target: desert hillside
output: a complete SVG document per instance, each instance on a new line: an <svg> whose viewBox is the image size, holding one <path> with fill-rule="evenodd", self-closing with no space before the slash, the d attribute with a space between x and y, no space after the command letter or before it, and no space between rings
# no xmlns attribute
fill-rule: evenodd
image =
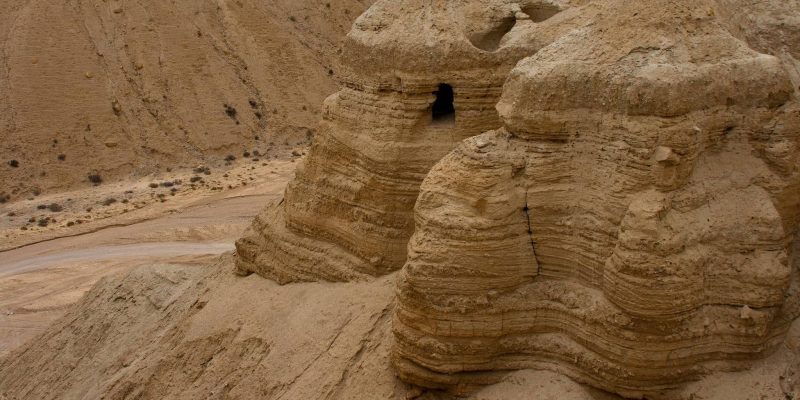
<svg viewBox="0 0 800 400"><path fill-rule="evenodd" d="M172 166L179 170L1 204L0 234L8 238L0 250L0 399L173 399L622 400L800 400L800 0L378 0L373 4L314 4L305 9L243 3L132 6L128 3L14 6L5 14L7 60L9 146L32 146L31 130L49 121L71 131L64 138L43 135L35 152L51 151L49 162L20 156L4 167L16 175L17 192L79 184ZM73 159L59 148L82 146L89 168L46 170ZM56 49L65 62L46 61L39 46ZM228 164L223 168L179 168L199 161ZM340 46L334 42L349 18L354 22ZM67 81L86 86L80 92L63 89Z"/></svg>
<svg viewBox="0 0 800 400"><path fill-rule="evenodd" d="M334 57L340 41L354 20L373 1L367 0L332 0L328 2L284 0L79 1L2 0L0 8L0 198L4 201L33 197L38 193L85 186L183 166L223 164L228 156L241 157L244 152L276 153L306 141L313 135L323 99L336 90Z"/></svg>

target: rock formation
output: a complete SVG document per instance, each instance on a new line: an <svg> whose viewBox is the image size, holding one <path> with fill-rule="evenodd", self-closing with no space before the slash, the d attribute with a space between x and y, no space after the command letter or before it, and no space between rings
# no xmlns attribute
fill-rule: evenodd
<svg viewBox="0 0 800 400"><path fill-rule="evenodd" d="M43 335L0 362L0 398L112 397L414 398L428 387L461 395L519 370L548 370L623 396L655 398L709 373L746 368L787 342L798 353L800 332L800 238L800 2L723 0L381 0L357 20L341 51L343 89L326 100L320 132L281 201L268 206L237 244L236 272L249 278L232 276L232 256L200 271L162 264L99 284L73 311ZM784 393L796 392L797 360L782 362L793 367L780 383ZM252 273L280 282L328 281L279 286ZM784 340L794 321L792 341Z"/></svg>
<svg viewBox="0 0 800 400"><path fill-rule="evenodd" d="M320 134L282 202L268 207L238 244L238 273L256 273L283 283L311 280L348 281L382 275L401 267L395 322L394 362L401 379L421 386L462 392L495 380L506 371L523 368L548 368L610 391L635 397L672 387L715 369L738 368L774 349L799 312L794 252L800 208L798 69L797 7L789 4L718 1L444 1L407 1L380 1L357 21L343 48L344 89L327 100ZM745 7L752 17L744 22L735 8Z"/></svg>
<svg viewBox="0 0 800 400"><path fill-rule="evenodd" d="M297 170L297 176L287 189L284 202L268 207L255 221L252 228L238 244L238 271L242 274L254 272L283 283L318 279L342 281L378 276L400 268L405 263L407 242L414 230L413 208L423 179L433 165L466 138L500 126L495 106L507 75L516 62L527 54L531 54L573 23L574 15L558 12L568 6L549 3L543 15L536 0L526 6L505 0L461 2L383 1L374 5L356 21L343 46L341 69L344 89L327 99L319 132L304 163ZM559 29L545 29L524 10L538 19L560 19ZM502 38L504 46L491 53L475 46L498 46Z"/></svg>
<svg viewBox="0 0 800 400"><path fill-rule="evenodd" d="M408 262L401 273L395 322L395 364L402 379L421 385L462 391L496 380L498 373L519 368L543 368L559 371L600 388L630 396L645 395L696 378L711 370L735 368L776 348L790 324L798 316L797 265L791 250L798 229L800 108L792 78L781 58L757 52L728 32L714 2L609 2L592 5L603 9L591 23L570 32L522 62L510 73L499 107L503 128L464 141L433 168L423 183L416 207L416 231L409 244Z"/></svg>

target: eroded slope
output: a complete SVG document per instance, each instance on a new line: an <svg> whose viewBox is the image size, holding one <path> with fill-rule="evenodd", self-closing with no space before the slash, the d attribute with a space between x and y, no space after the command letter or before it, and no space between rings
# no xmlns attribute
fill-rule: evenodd
<svg viewBox="0 0 800 400"><path fill-rule="evenodd" d="M0 5L0 105L0 179L2 200L25 198L42 191L88 185L88 175L99 175L106 181L131 174L140 175L170 167L222 162L227 155L241 156L242 152L305 142L315 129L322 100L336 89L333 55L352 22L371 2L367 0L341 0L328 3L248 0L238 1L46 1L3 1Z"/></svg>

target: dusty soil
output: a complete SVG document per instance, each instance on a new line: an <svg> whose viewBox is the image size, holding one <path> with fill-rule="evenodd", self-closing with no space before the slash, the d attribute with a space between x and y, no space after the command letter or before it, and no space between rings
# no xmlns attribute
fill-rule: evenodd
<svg viewBox="0 0 800 400"><path fill-rule="evenodd" d="M0 251L49 240L58 237L80 235L113 225L127 225L157 217L190 207L213 202L229 197L257 196L276 191L275 182L285 182L287 176L293 173L295 158L288 153L284 158L262 159L253 157L236 160L221 168L214 169L202 166L152 174L140 179L131 179L89 188L52 194L6 204L0 206L0 237L4 239L0 245ZM197 221L194 226L199 229L214 229L203 225L207 221ZM304 153L301 149L293 151L299 156Z"/></svg>
<svg viewBox="0 0 800 400"><path fill-rule="evenodd" d="M217 167L230 155L240 157L245 151L286 149L306 142L314 134L323 99L337 90L335 56L339 43L356 17L371 4L371 0L298 1L294 0L178 1L65 1L1 0L0 9L0 125L0 201L24 199L42 193L92 186L89 176L98 175L105 183L144 176L157 171L202 163Z"/></svg>
<svg viewBox="0 0 800 400"><path fill-rule="evenodd" d="M293 172L294 162L274 160L251 170L252 162L241 162L227 170L206 175L194 185L178 185L175 192L162 186L150 189L149 182L163 182L167 176L152 176L142 180L102 186L78 193L68 192L45 197L46 201L66 205L59 213L33 208L33 202L13 203L1 209L0 231L7 238L0 253L0 356L44 330L55 319L59 317L101 278L142 266L157 263L169 263L194 266L211 264L220 254L232 250L234 241L264 203L282 195L283 188ZM42 228L26 221L30 218L42 219L48 217L57 220ZM108 206L96 206L106 198L129 199L127 203L118 202ZM168 177L173 180L186 175L178 172ZM68 221L85 220L67 227ZM19 224L30 228L21 231Z"/></svg>

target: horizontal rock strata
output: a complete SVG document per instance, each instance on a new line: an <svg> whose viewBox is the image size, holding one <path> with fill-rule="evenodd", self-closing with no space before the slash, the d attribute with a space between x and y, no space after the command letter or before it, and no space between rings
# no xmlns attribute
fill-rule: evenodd
<svg viewBox="0 0 800 400"><path fill-rule="evenodd" d="M296 178L289 184L284 201L267 209L237 245L239 257L236 268L240 274L256 273L283 283L308 280L344 281L381 275L400 268L406 260L407 243L414 230L413 208L419 192L419 186L431 167L463 139L500 126L495 105L508 72L519 59L540 47L555 34L534 23L512 2L496 1L487 9L481 1L466 2L446 1L430 5L419 0L379 2L357 20L343 47L342 56L344 89L327 99L319 132L306 159L298 168ZM492 52L476 47L468 36L492 34L494 28L510 21L513 26L501 36L510 42ZM577 21L577 16L566 11L564 16L552 17L558 27L553 32L566 29ZM564 5L552 10L553 16L568 8ZM478 22L489 20L487 27Z"/></svg>
<svg viewBox="0 0 800 400"><path fill-rule="evenodd" d="M789 259L797 231L799 109L791 77L779 58L757 52L729 34L716 17L711 3L675 2L643 5L620 1L604 3L606 13L589 26L574 30L522 62L511 72L498 107L505 127L467 140L433 168L424 182L416 206L416 229L399 285L395 324L395 365L403 379L422 386L463 391L495 381L502 372L522 368L544 368L559 371L603 389L630 396L652 395L718 368L737 368L775 348L798 313L796 267Z"/></svg>

